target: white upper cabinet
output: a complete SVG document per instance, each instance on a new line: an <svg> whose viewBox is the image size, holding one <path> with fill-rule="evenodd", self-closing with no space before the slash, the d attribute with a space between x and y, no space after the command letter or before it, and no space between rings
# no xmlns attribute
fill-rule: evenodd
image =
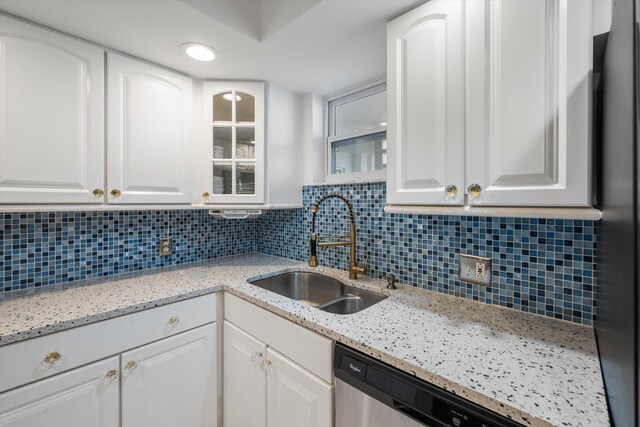
<svg viewBox="0 0 640 427"><path fill-rule="evenodd" d="M108 124L107 135L107 199L109 203L136 204L152 203L159 204L190 203L192 198L191 191L191 122L192 82L190 78L147 64L109 52L107 59L108 80L107 107Z"/></svg>
<svg viewBox="0 0 640 427"><path fill-rule="evenodd" d="M387 85L388 93L388 126L387 130L388 148L387 196L389 204L462 204L464 200L464 92L463 1L432 0L427 3L389 23L387 43L388 51Z"/></svg>
<svg viewBox="0 0 640 427"><path fill-rule="evenodd" d="M246 82L204 82L204 128L201 155L203 172L197 200L215 207L244 209L283 208L301 207L302 167L302 99L300 95L272 83Z"/></svg>
<svg viewBox="0 0 640 427"><path fill-rule="evenodd" d="M590 101L592 50L592 1L550 0L490 0L466 2L467 12L467 186L478 185L469 194L469 205L561 206L589 206L591 193L590 122Z"/></svg>
<svg viewBox="0 0 640 427"><path fill-rule="evenodd" d="M592 2L565 0L450 0L433 0L388 24L388 138L389 142L388 201L391 205L435 205L462 204L467 193L469 205L556 207L588 207L591 199L590 78L592 66Z"/></svg>
<svg viewBox="0 0 640 427"><path fill-rule="evenodd" d="M97 47L0 15L0 141L0 204L102 203L104 168L104 126L103 122L104 52Z"/></svg>
<svg viewBox="0 0 640 427"><path fill-rule="evenodd" d="M203 203L224 204L264 204L265 170L265 89L264 83L239 82L204 82L204 126L203 157L205 164L204 170L202 199Z"/></svg>

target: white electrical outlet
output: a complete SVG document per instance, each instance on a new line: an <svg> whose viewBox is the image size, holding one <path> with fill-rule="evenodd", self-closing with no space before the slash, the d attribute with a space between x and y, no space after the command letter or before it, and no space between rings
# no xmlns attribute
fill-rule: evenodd
<svg viewBox="0 0 640 427"><path fill-rule="evenodd" d="M465 254L460 254L459 261L460 268L459 275L460 280L480 285L490 286L491 282L491 258L488 258Z"/></svg>

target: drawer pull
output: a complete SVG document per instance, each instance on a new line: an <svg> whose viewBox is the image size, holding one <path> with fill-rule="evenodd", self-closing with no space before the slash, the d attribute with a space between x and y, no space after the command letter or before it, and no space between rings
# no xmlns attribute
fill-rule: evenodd
<svg viewBox="0 0 640 427"><path fill-rule="evenodd" d="M137 363L134 361L130 361L126 364L125 369L125 374L129 374L130 373L137 368Z"/></svg>
<svg viewBox="0 0 640 427"><path fill-rule="evenodd" d="M112 369L108 371L107 372L105 376L105 383L107 384L111 383L117 379L119 375L117 370L116 369Z"/></svg>
<svg viewBox="0 0 640 427"><path fill-rule="evenodd" d="M58 352L51 352L45 357L44 362L47 365L51 366L57 364L60 360L62 355Z"/></svg>
<svg viewBox="0 0 640 427"><path fill-rule="evenodd" d="M175 316L172 316L169 320L169 322L168 323L171 328L175 327L179 322L179 318Z"/></svg>

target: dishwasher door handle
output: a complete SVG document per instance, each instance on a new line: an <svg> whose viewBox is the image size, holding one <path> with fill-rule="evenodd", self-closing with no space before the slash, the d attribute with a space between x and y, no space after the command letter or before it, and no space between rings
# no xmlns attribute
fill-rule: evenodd
<svg viewBox="0 0 640 427"><path fill-rule="evenodd" d="M421 412L401 402L394 398L393 401L394 408L398 411L403 413L408 416L428 426L431 425L428 423L433 423L434 421L432 418Z"/></svg>

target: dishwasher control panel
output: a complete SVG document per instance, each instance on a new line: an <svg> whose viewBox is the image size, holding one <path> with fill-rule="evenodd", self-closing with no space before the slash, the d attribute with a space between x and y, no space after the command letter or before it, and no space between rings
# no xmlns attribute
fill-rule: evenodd
<svg viewBox="0 0 640 427"><path fill-rule="evenodd" d="M386 405L428 427L515 427L523 425L427 382L419 379L362 353L337 343L334 355L334 371L337 378Z"/></svg>

